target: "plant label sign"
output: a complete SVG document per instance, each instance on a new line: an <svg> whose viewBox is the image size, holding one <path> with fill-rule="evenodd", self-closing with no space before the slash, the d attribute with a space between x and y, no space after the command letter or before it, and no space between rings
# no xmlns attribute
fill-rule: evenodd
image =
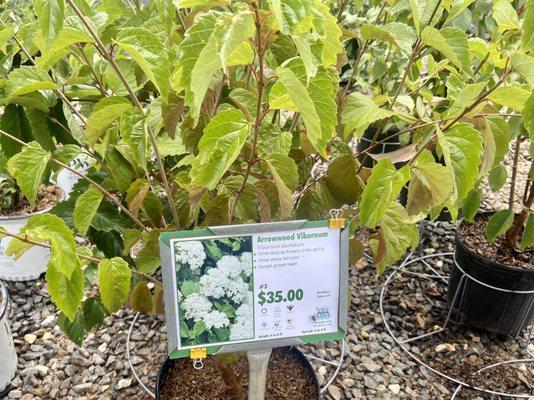
<svg viewBox="0 0 534 400"><path fill-rule="evenodd" d="M213 227L199 230L162 233L160 240L169 349L172 357L187 357L192 349L205 348L209 354L293 345L344 338L347 318L348 248L348 229L330 228L329 221L290 221L286 222Z"/></svg>

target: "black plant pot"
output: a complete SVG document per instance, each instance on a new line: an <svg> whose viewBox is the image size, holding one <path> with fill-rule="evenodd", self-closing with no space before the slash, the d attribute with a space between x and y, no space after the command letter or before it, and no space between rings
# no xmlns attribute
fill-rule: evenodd
<svg viewBox="0 0 534 400"><path fill-rule="evenodd" d="M463 242L458 229L455 240L455 260L458 265L454 264L451 271L448 289L448 301L450 306L457 289L458 291L454 307L465 320L474 326L488 332L499 334L507 334L515 336L534 322L534 294L512 293L493 289L465 277L460 288L458 286L463 275L458 266L476 280L490 286L512 291L534 291L534 270L507 266L484 258L468 249Z"/></svg>
<svg viewBox="0 0 534 400"><path fill-rule="evenodd" d="M167 376L170 370L174 365L176 363L184 359L173 359L167 358L164 362L159 372L158 377L156 384L156 400L160 400L160 394L163 388L164 383ZM321 400L321 394L319 382L316 375L314 370L311 364L301 351L300 352L297 348L284 348L284 350L288 351L295 355L297 359L301 362L314 378L315 385L317 389L317 400Z"/></svg>
<svg viewBox="0 0 534 400"><path fill-rule="evenodd" d="M399 137L393 137L393 138L386 140L382 143L373 147L368 152L372 154L381 154L394 151L400 148ZM364 133L363 137L358 142L357 147L357 151L360 152L367 150L371 145L377 129L375 125L371 125ZM373 164L373 160L371 156L360 155L358 158L359 162L363 163L363 166L367 168L372 168ZM397 132L390 130L389 131L381 133L376 140L377 142L383 140Z"/></svg>

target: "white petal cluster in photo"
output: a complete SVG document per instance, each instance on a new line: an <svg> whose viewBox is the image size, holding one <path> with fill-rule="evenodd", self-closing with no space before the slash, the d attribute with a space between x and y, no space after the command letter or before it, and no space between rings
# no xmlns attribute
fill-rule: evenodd
<svg viewBox="0 0 534 400"><path fill-rule="evenodd" d="M203 245L201 241L180 241L174 243L175 253L175 261L177 265L177 270L179 265L180 266L188 265L191 270L198 270L203 264L206 258L206 254Z"/></svg>
<svg viewBox="0 0 534 400"><path fill-rule="evenodd" d="M188 319L192 319L196 322L200 321L212 310L213 306L209 299L203 295L195 293L188 295L182 302L182 307L185 313L185 317Z"/></svg>
<svg viewBox="0 0 534 400"><path fill-rule="evenodd" d="M213 305L208 298L200 294L194 293L186 297L182 304L182 307L185 312L185 317L188 319L192 319L196 322L203 321L207 329L216 328L220 328L228 326L230 322L226 314L213 309Z"/></svg>
<svg viewBox="0 0 534 400"><path fill-rule="evenodd" d="M253 323L253 306L248 303L243 303L236 311L236 319L234 323L230 327L230 340L234 341L237 340L251 339L253 335L254 330Z"/></svg>
<svg viewBox="0 0 534 400"><path fill-rule="evenodd" d="M229 319L225 313L216 310L214 310L203 316L203 320L206 327L206 329L227 327L230 323Z"/></svg>
<svg viewBox="0 0 534 400"><path fill-rule="evenodd" d="M209 269L205 275L200 278L201 290L202 295L215 299L220 299L224 297L228 297L236 304L241 304L247 301L250 292L248 283L243 280L243 275L248 278L252 275L252 253L246 252L239 257L232 255L225 255L218 261L216 267Z"/></svg>

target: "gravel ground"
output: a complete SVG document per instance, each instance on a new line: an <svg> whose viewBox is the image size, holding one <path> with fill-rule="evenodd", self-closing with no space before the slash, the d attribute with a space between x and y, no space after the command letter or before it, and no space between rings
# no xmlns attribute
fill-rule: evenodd
<svg viewBox="0 0 534 400"><path fill-rule="evenodd" d="M10 316L15 343L19 357L19 370L8 399L149 399L133 377L128 367L126 355L126 338L134 313L121 311L106 319L104 327L86 337L82 348L74 345L62 334L56 324L57 315L46 292L44 279L32 282L8 284L12 305ZM379 308L379 295L386 277L376 278L371 264L363 261L351 269L352 300L349 315L349 329L346 341L346 357L339 375L325 397L331 399L450 399L456 387L415 362L397 346L385 330ZM520 345L521 341L492 337L453 323L450 332L438 335L418 346L412 346L411 351L432 362L445 361L447 371L458 374L454 367L481 354L479 367L495 361L526 357L527 353ZM398 335L412 335L427 331L442 321L445 310L444 294L445 285L422 285L420 280L402 276L392 281L386 299L386 316ZM132 335L132 361L138 373L150 389L154 388L156 375L166 352L166 337L163 317L140 316ZM418 251L422 254L451 251L455 227L452 223L428 223L425 230L425 241ZM333 360L339 358L340 350L337 343L321 343L303 348L306 353ZM532 365L522 365L511 372L519 377L518 389L522 394L533 388ZM503 190L486 198L485 207L491 209L499 207L507 196ZM326 382L333 371L333 367L313 362L321 382ZM456 399L488 399L492 398L463 390ZM447 271L448 262L435 260L435 267ZM519 175L523 180L527 172L523 167ZM476 370L475 366L459 377L463 377ZM527 160L525 148L521 159Z"/></svg>

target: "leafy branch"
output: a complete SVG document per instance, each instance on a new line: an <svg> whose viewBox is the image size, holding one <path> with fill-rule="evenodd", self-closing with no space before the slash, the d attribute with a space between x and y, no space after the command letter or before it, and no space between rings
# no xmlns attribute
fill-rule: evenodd
<svg viewBox="0 0 534 400"><path fill-rule="evenodd" d="M104 45L88 20L75 3L71 0L66 0L81 21L87 29L94 41L97 49L104 59L109 62L131 97L136 107L137 107L144 113L145 111L136 94L129 84L126 78L112 56ZM174 223L177 229L180 229L180 224L173 195L171 190L157 142L154 134L150 125L147 125L147 130L154 152L158 166L164 189L167 195L169 206L174 219Z"/></svg>

